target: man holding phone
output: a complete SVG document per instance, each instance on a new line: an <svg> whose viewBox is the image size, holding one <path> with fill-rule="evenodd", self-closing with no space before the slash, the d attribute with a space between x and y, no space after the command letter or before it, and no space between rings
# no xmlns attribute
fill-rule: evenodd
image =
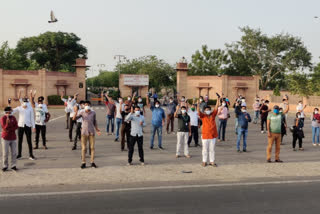
<svg viewBox="0 0 320 214"><path fill-rule="evenodd" d="M11 155L11 169L15 171L17 170L16 165L16 158L17 156L16 151L17 149L16 136L15 132L18 128L18 124L16 119L12 114L12 108L9 106L4 109L5 113L5 115L1 117L2 137L2 150L3 166L2 170L3 172L7 171L8 167L8 163L9 149L10 147Z"/></svg>

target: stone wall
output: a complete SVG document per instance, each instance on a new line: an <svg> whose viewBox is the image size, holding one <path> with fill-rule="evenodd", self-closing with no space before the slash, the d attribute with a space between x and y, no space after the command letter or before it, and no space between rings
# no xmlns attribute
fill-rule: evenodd
<svg viewBox="0 0 320 214"><path fill-rule="evenodd" d="M119 81L120 87L120 96L123 97L132 96L132 86L130 86L124 85L124 81L123 74L121 74L120 77L120 83ZM139 86L139 95L143 96L141 97L146 97L146 93L147 94L149 89L148 86Z"/></svg>

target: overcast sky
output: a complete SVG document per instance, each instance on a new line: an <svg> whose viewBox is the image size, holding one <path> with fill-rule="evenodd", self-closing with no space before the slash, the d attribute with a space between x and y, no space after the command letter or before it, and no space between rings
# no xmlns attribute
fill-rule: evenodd
<svg viewBox="0 0 320 214"><path fill-rule="evenodd" d="M239 40L240 36L239 27L248 26L262 29L262 31L270 35L282 32L287 32L301 38L313 56L313 62L318 62L320 54L320 19L313 19L316 15L320 16L320 0L314 0L185 0L50 0L0 0L0 43L7 40L12 48L20 38L38 35L47 31L57 31L72 32L76 34L82 39L81 43L88 48L88 65L105 64L107 70L112 70L115 64L114 55L121 54L129 58L134 58L147 55L156 55L173 65L184 55L188 60L193 53L206 43L211 49L224 48L224 44ZM50 10L54 10L59 22L54 24L48 24Z"/></svg>

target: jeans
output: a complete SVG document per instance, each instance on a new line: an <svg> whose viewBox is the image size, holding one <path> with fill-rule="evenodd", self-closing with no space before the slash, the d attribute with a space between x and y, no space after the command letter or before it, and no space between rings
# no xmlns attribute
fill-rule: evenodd
<svg viewBox="0 0 320 214"><path fill-rule="evenodd" d="M238 130L237 143L237 150L240 150L240 146L241 136L243 136L243 150L246 150L247 144L246 139L247 141L248 129L239 128Z"/></svg>
<svg viewBox="0 0 320 214"><path fill-rule="evenodd" d="M318 145L320 143L319 139L320 127L312 127L312 140L313 144L315 144L317 140Z"/></svg>
<svg viewBox="0 0 320 214"><path fill-rule="evenodd" d="M122 122L122 119L120 118L116 118L116 139L119 139L119 134Z"/></svg>
<svg viewBox="0 0 320 214"><path fill-rule="evenodd" d="M218 134L218 138L220 141L221 137L221 130L222 132L222 140L225 141L225 134L227 123L227 119L219 119Z"/></svg>
<svg viewBox="0 0 320 214"><path fill-rule="evenodd" d="M254 116L255 114L253 122L255 124L258 122L260 113L259 111L255 111Z"/></svg>
<svg viewBox="0 0 320 214"><path fill-rule="evenodd" d="M198 128L199 130L198 126L191 126L191 136L189 136L188 143L189 147L192 141L192 138L193 136L194 140L196 146L199 145L199 139Z"/></svg>
<svg viewBox="0 0 320 214"><path fill-rule="evenodd" d="M267 118L261 118L261 131L264 131L264 124L267 131Z"/></svg>
<svg viewBox="0 0 320 214"><path fill-rule="evenodd" d="M16 149L17 145L16 140L6 140L2 139L2 154L3 168L8 168L8 163L9 149L10 147L11 155L11 167L17 166L16 165L16 161L17 153Z"/></svg>
<svg viewBox="0 0 320 214"><path fill-rule="evenodd" d="M39 143L40 133L41 131L41 134L43 146L46 146L46 125L36 125L36 147L38 147Z"/></svg>
<svg viewBox="0 0 320 214"><path fill-rule="evenodd" d="M25 125L24 127L19 127L18 130L18 156L21 156L22 154L22 145L24 132L26 135L29 151L29 156L31 157L33 156L32 139L31 141L32 133L32 128Z"/></svg>
<svg viewBox="0 0 320 214"><path fill-rule="evenodd" d="M128 163L131 163L134 151L134 147L137 142L138 146L138 150L140 159L140 162L144 163L144 159L143 142L143 136L130 136L130 139L128 143L128 150L129 148L128 157Z"/></svg>
<svg viewBox="0 0 320 214"><path fill-rule="evenodd" d="M114 116L112 115L107 115L106 118L107 123L106 124L106 132L109 133L109 127L111 123L111 132L114 133Z"/></svg>
<svg viewBox="0 0 320 214"><path fill-rule="evenodd" d="M153 147L154 145L154 138L156 131L158 135L158 147L162 147L162 126L156 126L152 125L151 130L151 134L150 147Z"/></svg>

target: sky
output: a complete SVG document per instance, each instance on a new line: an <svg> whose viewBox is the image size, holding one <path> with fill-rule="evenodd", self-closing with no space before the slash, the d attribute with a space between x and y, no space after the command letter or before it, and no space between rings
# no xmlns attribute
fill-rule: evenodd
<svg viewBox="0 0 320 214"><path fill-rule="evenodd" d="M92 70L87 76L98 75L98 65L102 65L104 70L112 70L116 64L115 55L124 55L129 59L150 55L155 55L173 65L184 55L190 62L192 54L206 44L211 49L224 48L226 43L230 43L239 40L241 36L240 27L248 26L254 28L260 28L265 34L272 35L280 33L288 33L301 38L313 56L313 62L320 62L320 19L315 19L314 16L320 16L320 0L314 0L184 0L50 0L0 0L0 43L8 40L10 47L14 47L20 38L38 35L47 31L54 31L73 32L81 38L81 43L88 48L88 60L87 64L92 65ZM48 24L51 9L55 12L58 22L54 24Z"/></svg>

